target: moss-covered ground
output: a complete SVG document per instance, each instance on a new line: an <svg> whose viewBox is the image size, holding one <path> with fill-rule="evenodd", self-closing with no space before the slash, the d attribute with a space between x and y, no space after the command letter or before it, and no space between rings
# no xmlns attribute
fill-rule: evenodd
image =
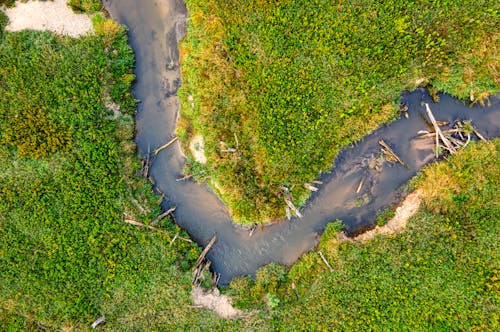
<svg viewBox="0 0 500 332"><path fill-rule="evenodd" d="M201 134L204 138L208 164L200 165L193 161L188 171L211 184L229 206L235 220L243 223L269 221L285 215L284 192L292 191L294 205L302 205L309 194L304 185L318 177L319 172L329 170L339 150L396 116L399 96L403 90L426 85L464 99L483 102L486 96L500 90L499 68L500 6L498 1L489 0L468 2L454 0L436 1L394 1L390 2L355 0L337 1L242 1L186 0L189 12L187 36L181 47L183 77L181 119L177 133L185 143L185 152L192 135Z"/></svg>

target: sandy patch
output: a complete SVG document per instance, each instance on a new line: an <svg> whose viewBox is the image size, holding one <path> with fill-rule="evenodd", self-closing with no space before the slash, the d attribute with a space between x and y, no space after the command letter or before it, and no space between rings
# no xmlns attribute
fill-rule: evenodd
<svg viewBox="0 0 500 332"><path fill-rule="evenodd" d="M202 136L201 135L197 135L195 136L194 136L189 145L190 150L193 156L196 161L202 164L206 164L207 160L204 150L204 141Z"/></svg>
<svg viewBox="0 0 500 332"><path fill-rule="evenodd" d="M225 295L221 295L217 289L207 292L206 292L200 287L198 286L193 288L191 295L195 306L202 307L211 310L215 312L222 317L227 319L241 317L243 313L240 310L233 308L231 298Z"/></svg>
<svg viewBox="0 0 500 332"><path fill-rule="evenodd" d="M18 31L28 29L46 31L50 31L58 34L76 37L82 36L93 30L93 26L90 17L85 14L75 14L67 4L65 0L55 0L53 1L30 1L25 3L17 2L15 7L5 9L5 13L9 19L9 23L6 27L6 31Z"/></svg>
<svg viewBox="0 0 500 332"><path fill-rule="evenodd" d="M395 210L395 215L388 223L381 227L377 226L373 229L357 236L351 240L358 241L365 241L373 238L377 235L387 235L399 233L405 229L407 225L409 218L416 214L419 208L422 198L421 199L422 191L420 190L416 190L408 195L404 200L400 206Z"/></svg>

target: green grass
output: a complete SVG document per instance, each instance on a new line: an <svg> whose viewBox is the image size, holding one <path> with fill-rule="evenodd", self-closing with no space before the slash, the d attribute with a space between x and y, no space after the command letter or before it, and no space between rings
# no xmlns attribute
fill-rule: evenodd
<svg viewBox="0 0 500 332"><path fill-rule="evenodd" d="M78 12L94 12L98 11L102 9L102 1L98 0L68 0L68 3L73 9L74 10Z"/></svg>
<svg viewBox="0 0 500 332"><path fill-rule="evenodd" d="M187 143L195 133L204 136L208 161L203 174L210 174L208 181L228 205L235 219L241 223L273 220L284 215L283 185L291 189L294 203L304 202L309 193L303 186L331 167L339 150L395 116L400 93L405 89L412 89L419 85L428 85L461 98L484 102L487 95L499 91L499 1L488 0L466 3L462 1L378 2L358 0L344 1L209 1L187 0L189 14L187 39L180 45L184 85L181 89L182 113L179 129L187 152ZM221 152L229 147L238 149L235 153ZM193 107L187 96L193 96Z"/></svg>
<svg viewBox="0 0 500 332"><path fill-rule="evenodd" d="M129 92L134 62L133 53L128 45L125 30L112 21L95 19L97 35L78 39L56 36L49 33L28 31L0 34L0 217L0 311L1 330L16 330L36 327L38 323L51 329L75 327L84 330L101 314L112 317L123 313L123 303L133 299L141 300L153 288L176 283L169 295L176 297L170 304L189 302L190 278L189 268L199 252L195 245L182 241L168 245L179 229L167 219L160 225L166 233L145 230L124 223L124 212L147 224L160 213L159 202L147 181L136 176L140 168L133 141L135 102ZM112 100L121 105L121 114L113 121L103 104ZM132 201L137 200L146 212L137 207Z"/></svg>
<svg viewBox="0 0 500 332"><path fill-rule="evenodd" d="M259 270L255 281L243 278L233 280L229 292L233 294L237 304L247 308L264 308L265 295L269 293L279 300L279 305L270 311L273 327L278 330L345 330L350 331L373 330L498 330L500 317L499 248L498 244L500 212L499 190L500 168L498 161L499 139L493 143L477 144L451 158L450 162L435 164L428 167L416 185L423 189L424 203L417 215L410 220L407 230L398 235L381 236L364 243L339 242L336 238L338 224L330 224L322 238L318 248L333 267L333 273L328 270L316 250L306 254L289 270L272 264Z"/></svg>
<svg viewBox="0 0 500 332"><path fill-rule="evenodd" d="M107 322L98 328L109 331L262 330L403 330L498 330L500 283L498 238L500 217L498 153L500 142L473 144L446 162L429 166L415 185L424 190L425 203L403 234L378 238L366 243L339 243L335 237L342 224L332 223L321 238L319 248L335 270L331 274L315 251L306 254L290 269L274 264L259 269L255 281L247 277L235 279L224 291L233 295L235 305L250 310L244 319L222 320L209 311L190 307L191 267L199 252L196 246L180 240L168 245L179 229L166 219L161 225L164 234L123 223L123 211L147 224L159 214L158 198L154 196L148 183L135 176L140 167L132 140L135 102L129 93L133 58L124 31L113 22L96 19L98 35L77 39L38 32L3 33L0 28L0 236L0 331L70 330L85 331L98 316L105 315ZM122 105L122 115L113 121L104 106L110 99ZM131 199L133 198L149 212L144 215ZM32 121L29 116L43 118L41 122ZM54 141L53 134L67 138Z"/></svg>

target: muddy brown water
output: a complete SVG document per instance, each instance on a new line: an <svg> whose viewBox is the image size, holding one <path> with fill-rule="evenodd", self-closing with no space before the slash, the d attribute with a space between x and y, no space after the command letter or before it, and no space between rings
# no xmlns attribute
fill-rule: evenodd
<svg viewBox="0 0 500 332"><path fill-rule="evenodd" d="M426 90L418 89L410 93L402 93L401 102L408 105L409 119L403 117L386 126L381 127L356 144L347 148L337 157L334 169L319 178L324 183L318 192L314 193L302 210L303 218L277 222L255 230L250 238L250 231L233 223L225 205L206 185L188 181L176 182L182 176L185 159L178 143L161 152L151 165L150 174L158 189L165 193L164 208L176 205L175 219L179 226L186 230L195 241L204 247L215 233L218 240L207 256L212 262L212 269L220 275L220 282L226 285L234 276L253 275L260 266L273 262L289 265L296 261L301 255L316 246L320 235L328 223L338 219L344 222L348 233L353 234L374 226L377 212L400 201L404 193L403 187L421 167L433 160L432 142L416 139L418 130L427 129L423 117L422 101L429 103L437 120L453 122L458 119L470 119L483 136L490 138L500 135L500 98L492 98L490 107L470 107L447 95L442 95L439 103L433 104ZM186 8L182 0L104 0L105 5L112 17L128 27L130 43L135 52L137 81L133 89L134 96L141 101L138 107L136 119L136 140L140 154L144 156L150 151L162 145L173 137L180 105L176 92L181 83L177 44L185 32ZM384 162L376 168L374 162L380 150L378 142L382 138L408 164L408 168L395 164ZM360 193L356 194L357 187L363 177L365 181Z"/></svg>

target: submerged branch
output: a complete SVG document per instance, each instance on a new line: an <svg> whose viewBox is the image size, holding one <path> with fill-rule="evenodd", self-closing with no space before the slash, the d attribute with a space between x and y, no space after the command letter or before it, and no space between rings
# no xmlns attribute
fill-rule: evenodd
<svg viewBox="0 0 500 332"><path fill-rule="evenodd" d="M394 159L406 168L408 168L407 164L386 144L384 140L380 140L379 143L383 148L384 153L388 155Z"/></svg>

